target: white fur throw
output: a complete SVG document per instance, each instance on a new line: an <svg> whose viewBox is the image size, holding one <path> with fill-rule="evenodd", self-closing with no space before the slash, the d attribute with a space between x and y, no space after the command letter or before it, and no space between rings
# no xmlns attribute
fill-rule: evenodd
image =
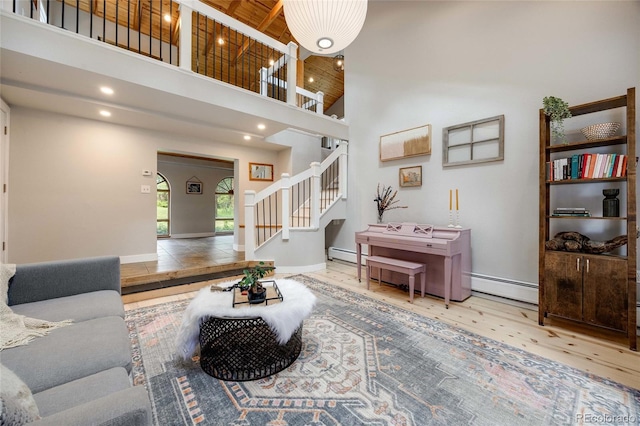
<svg viewBox="0 0 640 426"><path fill-rule="evenodd" d="M53 322L27 317L23 315L15 314L8 305L8 295L9 281L16 271L16 265L12 264L0 264L0 292L1 296L0 305L0 321L2 325L2 329L0 335L0 351L10 348L27 344L35 338L47 335L51 330L71 324L72 320L68 320L57 322Z"/></svg>
<svg viewBox="0 0 640 426"><path fill-rule="evenodd" d="M261 317L269 326L277 337L279 344L286 343L304 320L310 316L316 301L316 296L304 285L294 280L288 279L276 279L277 285L283 296L283 302L271 305L251 305L238 308L232 308L233 292L212 292L209 286L203 288L191 302L185 311L180 329L176 339L176 349L179 356L186 360L194 354L199 341L199 331L201 323L209 316L224 317ZM227 282L217 285L224 288L231 286L236 282Z"/></svg>

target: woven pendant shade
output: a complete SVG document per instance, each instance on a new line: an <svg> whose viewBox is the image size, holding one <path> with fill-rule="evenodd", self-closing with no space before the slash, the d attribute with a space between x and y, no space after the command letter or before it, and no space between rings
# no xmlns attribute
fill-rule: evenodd
<svg viewBox="0 0 640 426"><path fill-rule="evenodd" d="M342 50L350 44L358 35L364 23L367 9L367 0L283 0L285 19L289 29L298 43L311 52L321 54L331 54Z"/></svg>

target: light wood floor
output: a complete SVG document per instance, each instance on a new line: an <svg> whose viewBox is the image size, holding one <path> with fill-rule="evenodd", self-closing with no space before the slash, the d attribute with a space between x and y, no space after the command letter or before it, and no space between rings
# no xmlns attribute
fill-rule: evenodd
<svg viewBox="0 0 640 426"><path fill-rule="evenodd" d="M357 282L355 264L338 261L328 261L326 270L305 274L310 276L412 311L421 315L439 320L458 327L579 369L640 390L640 354L629 350L624 339L618 335L604 332L598 336L570 324L559 327L555 323L542 327L538 325L536 307L516 306L474 296L461 303L452 302L446 310L442 299L431 297L420 298L417 294L413 304L409 304L407 292L388 285L378 286L377 282L371 282L371 290L366 290L366 282ZM178 289L164 289L170 295L155 294L153 299L142 300L142 295L124 306L127 310L159 303L193 298L196 290L212 282L194 284ZM276 278L285 276L276 273ZM225 281L229 278L217 281Z"/></svg>

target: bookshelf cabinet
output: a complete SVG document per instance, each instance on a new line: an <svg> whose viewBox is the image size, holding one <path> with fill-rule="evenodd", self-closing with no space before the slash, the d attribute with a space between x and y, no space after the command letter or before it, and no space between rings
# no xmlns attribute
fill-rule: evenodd
<svg viewBox="0 0 640 426"><path fill-rule="evenodd" d="M635 88L631 88L621 96L570 107L573 117L624 107L626 122L626 134L605 139L580 141L561 145L551 145L550 120L540 109L540 204L539 271L539 324L544 325L545 319L554 316L593 326L614 330L625 335L630 349L637 350L636 322L636 249L637 245L636 194L636 175ZM587 154L590 150L607 151L605 147L613 147L627 156L626 175L621 177L589 178L550 180L549 166L557 157ZM580 231L585 224L592 231L597 228L597 235L609 235L622 228L627 237L627 245L613 252L601 254L548 250L545 243L553 238L552 229L568 231ZM594 204L594 200L602 200L602 183L612 183L620 186L619 197L625 207L618 217L604 217L598 212L589 217L555 217L552 213L558 200L553 191L568 188L587 203Z"/></svg>

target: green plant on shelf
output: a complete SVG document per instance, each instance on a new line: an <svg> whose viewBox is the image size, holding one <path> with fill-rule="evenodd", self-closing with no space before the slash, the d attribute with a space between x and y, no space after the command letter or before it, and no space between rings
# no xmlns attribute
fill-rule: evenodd
<svg viewBox="0 0 640 426"><path fill-rule="evenodd" d="M551 123L550 123L552 135L555 137L555 140L566 145L567 142L564 130L564 119L572 118L568 103L565 102L560 98L552 96L543 97L543 110L546 115L550 117Z"/></svg>

